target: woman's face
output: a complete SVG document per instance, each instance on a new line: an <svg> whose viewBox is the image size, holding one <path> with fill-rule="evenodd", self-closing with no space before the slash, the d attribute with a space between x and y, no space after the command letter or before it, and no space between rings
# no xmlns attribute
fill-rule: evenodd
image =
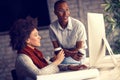
<svg viewBox="0 0 120 80"><path fill-rule="evenodd" d="M28 46L33 48L36 47L41 46L40 42L41 38L38 33L38 30L36 28L31 32L30 36L27 41L26 41Z"/></svg>

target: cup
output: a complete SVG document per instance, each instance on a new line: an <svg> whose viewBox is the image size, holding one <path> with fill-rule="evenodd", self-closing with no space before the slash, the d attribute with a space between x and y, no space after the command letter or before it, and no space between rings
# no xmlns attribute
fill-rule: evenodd
<svg viewBox="0 0 120 80"><path fill-rule="evenodd" d="M54 49L54 53L57 55L61 50L63 48L59 47Z"/></svg>

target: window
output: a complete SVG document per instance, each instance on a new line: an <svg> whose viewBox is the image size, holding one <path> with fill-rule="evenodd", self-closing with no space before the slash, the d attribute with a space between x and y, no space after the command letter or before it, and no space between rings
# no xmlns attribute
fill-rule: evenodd
<svg viewBox="0 0 120 80"><path fill-rule="evenodd" d="M49 13L48 9L47 0L0 0L0 11L1 9L0 14L0 32L8 31L12 25L14 21L20 18L24 18L29 15L30 16L34 17L32 18L38 17L38 27L44 29L46 29L46 25L47 27L50 23Z"/></svg>

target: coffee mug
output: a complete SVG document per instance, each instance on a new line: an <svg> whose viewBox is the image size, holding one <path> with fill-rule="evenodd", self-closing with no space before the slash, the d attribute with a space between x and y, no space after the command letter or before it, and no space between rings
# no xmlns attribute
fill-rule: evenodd
<svg viewBox="0 0 120 80"><path fill-rule="evenodd" d="M61 50L63 48L59 47L54 49L54 53L57 55Z"/></svg>

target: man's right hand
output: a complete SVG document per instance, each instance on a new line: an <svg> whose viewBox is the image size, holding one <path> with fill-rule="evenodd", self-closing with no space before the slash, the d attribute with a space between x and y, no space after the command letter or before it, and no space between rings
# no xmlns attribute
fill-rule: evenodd
<svg viewBox="0 0 120 80"><path fill-rule="evenodd" d="M74 60L79 61L82 59L83 55L84 54L77 52L79 51L71 50L64 49L65 57L69 57L69 56L73 58Z"/></svg>
<svg viewBox="0 0 120 80"><path fill-rule="evenodd" d="M64 48L65 57L74 56L74 54L78 53L78 51L73 51L65 49Z"/></svg>

